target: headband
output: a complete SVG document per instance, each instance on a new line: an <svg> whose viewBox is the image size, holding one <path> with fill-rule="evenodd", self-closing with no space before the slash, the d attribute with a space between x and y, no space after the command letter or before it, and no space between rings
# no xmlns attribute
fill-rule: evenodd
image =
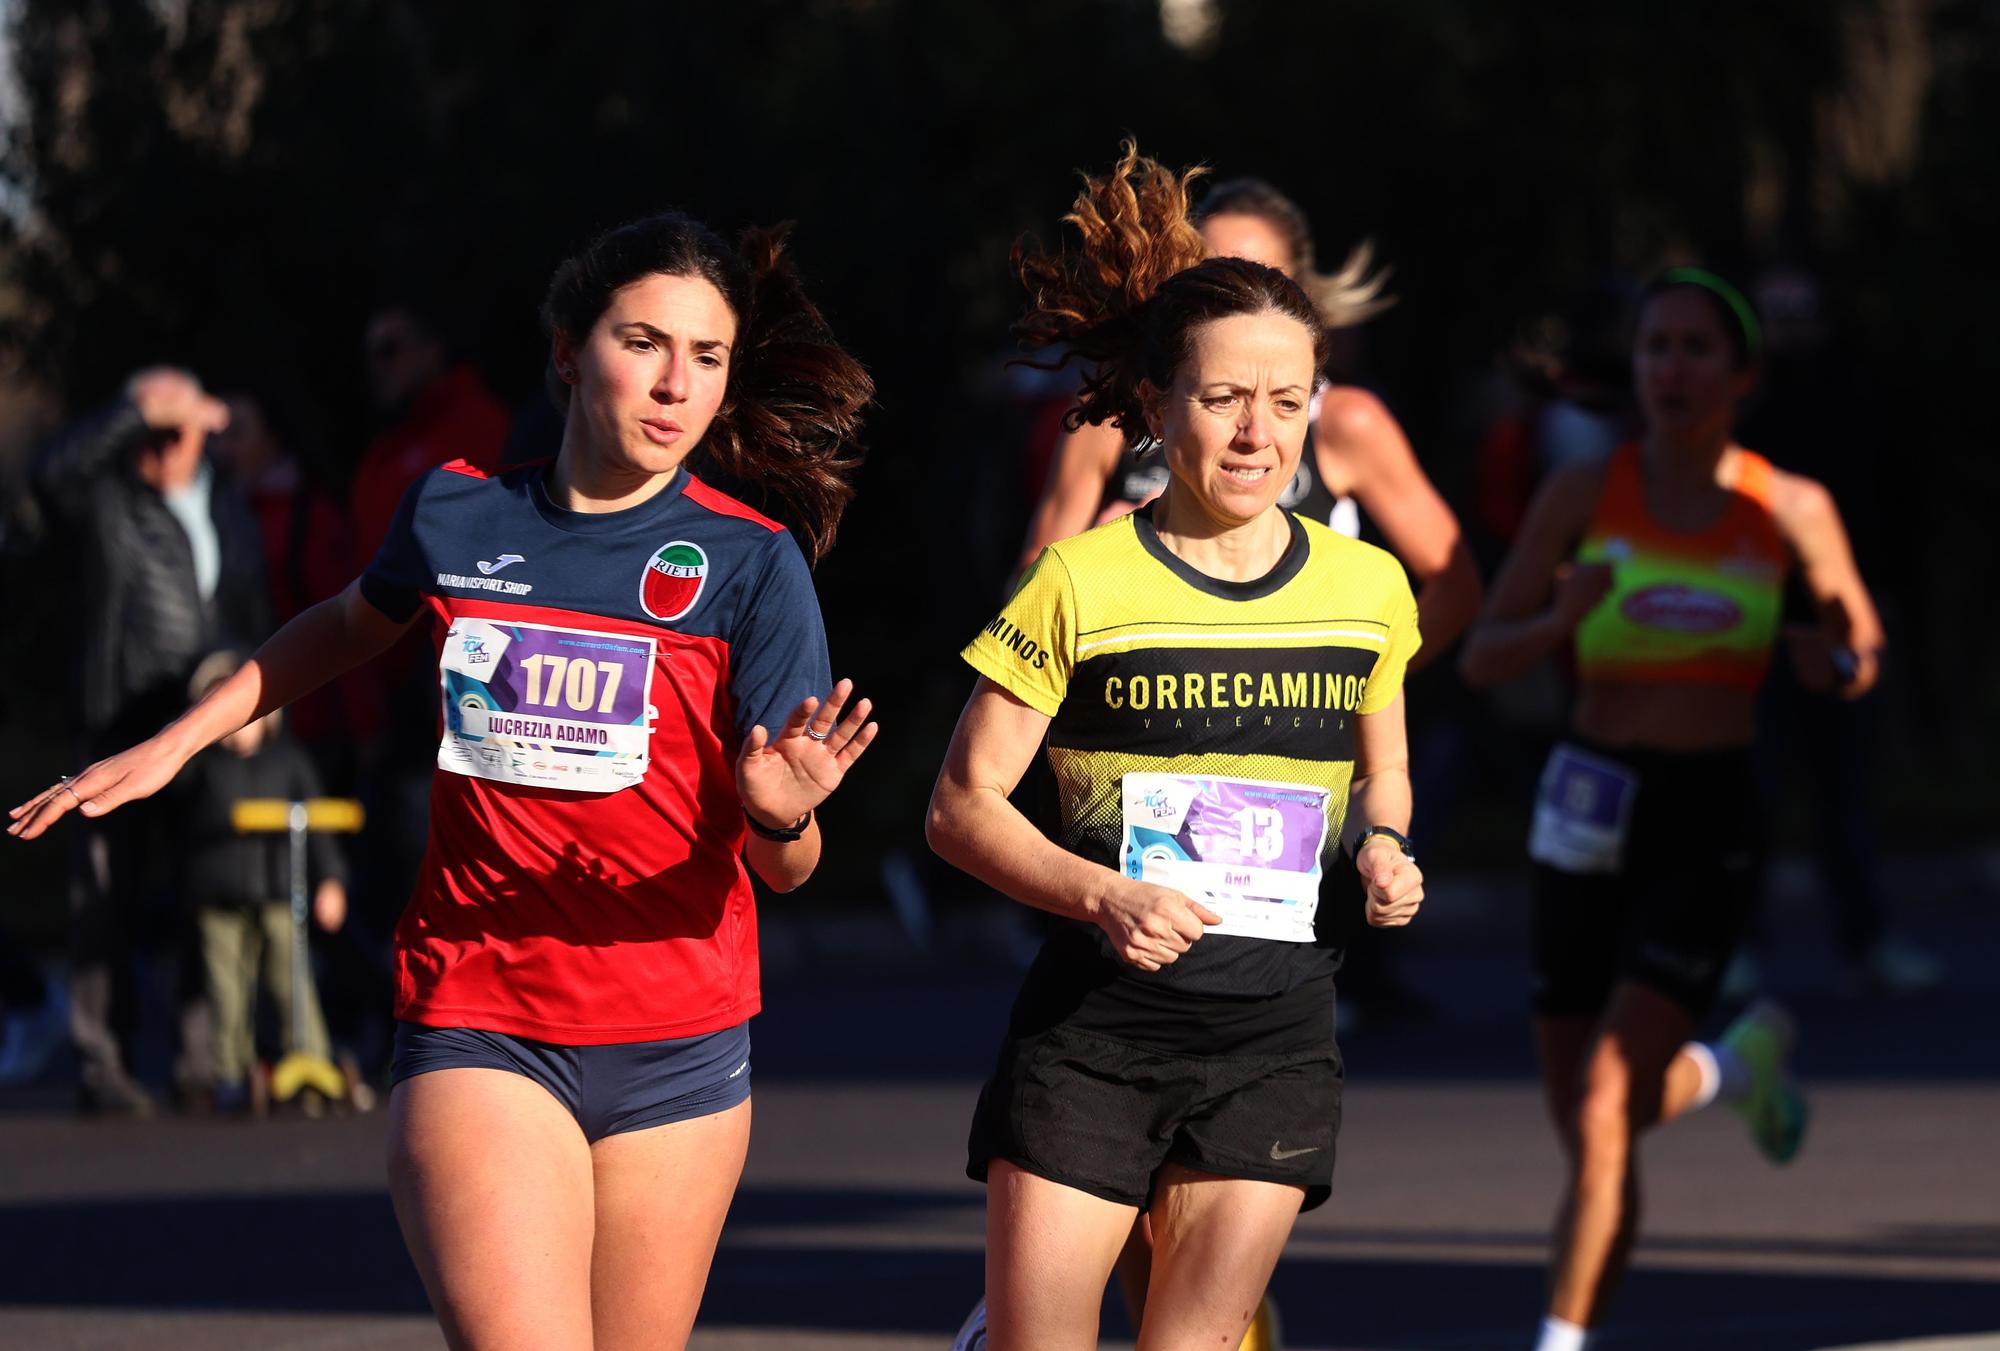
<svg viewBox="0 0 2000 1351"><path fill-rule="evenodd" d="M1759 356L1761 345L1761 327L1749 302L1737 288L1720 276L1699 267L1683 266L1670 269L1660 275L1654 286L1661 288L1680 285L1691 285L1704 290L1721 300L1737 320L1744 341L1747 358L1754 360Z"/></svg>

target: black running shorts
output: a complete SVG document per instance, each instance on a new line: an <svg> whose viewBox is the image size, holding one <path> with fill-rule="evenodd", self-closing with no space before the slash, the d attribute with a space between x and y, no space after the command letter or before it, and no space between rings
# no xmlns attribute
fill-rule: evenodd
<svg viewBox="0 0 2000 1351"><path fill-rule="evenodd" d="M1613 872L1575 873L1537 862L1533 926L1535 1013L1554 1018L1594 1018L1603 1011L1616 984L1630 980L1664 994L1698 1022L1712 1010L1723 976L1760 897L1765 846L1762 805L1749 751L1672 754L1585 746L1587 754L1624 766L1636 779L1621 864Z"/></svg>
<svg viewBox="0 0 2000 1351"><path fill-rule="evenodd" d="M1120 1204L1147 1207L1158 1170L1168 1162L1216 1175L1304 1187L1306 1211L1323 1203L1330 1193L1342 1099L1343 1065L1331 1035L1330 1009L1324 1040L1306 1050L1241 1056L1188 1056L1144 1047L1061 1024L1006 1041L994 1075L982 1091L970 1134L968 1175L983 1183L990 1161L1004 1159L1033 1174Z"/></svg>

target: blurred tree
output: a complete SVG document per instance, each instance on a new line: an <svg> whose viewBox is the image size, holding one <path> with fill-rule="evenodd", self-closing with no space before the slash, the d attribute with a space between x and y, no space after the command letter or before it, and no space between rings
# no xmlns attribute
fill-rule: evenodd
<svg viewBox="0 0 2000 1351"><path fill-rule="evenodd" d="M1987 483L1991 461L1962 465L1993 342L1976 285L1995 216L1995 7L1927 0L1635 0L1346 0L1342 4L1044 0L989 7L910 0L745 0L726 6L466 0L16 0L8 33L18 96L0 167L8 273L0 341L68 406L102 398L136 364L172 358L223 381L280 369L311 396L337 476L369 430L357 370L360 327L374 298L413 290L429 299L502 390L533 390L545 359L535 308L552 263L592 228L672 203L724 225L797 218L797 253L838 328L875 369L882 392L860 502L821 578L836 642L890 708L940 708L909 730L903 788L854 809L908 822L964 680L949 655L993 600L997 566L1018 531L1017 430L987 396L1016 298L1004 260L1023 229L1053 238L1078 167L1105 165L1123 132L1160 157L1273 178L1313 213L1323 257L1371 235L1394 266L1402 303L1373 328L1374 372L1446 485L1470 450L1453 436L1452 401L1518 322L1605 275L1698 255L1730 269L1780 255L1817 267L1880 379L1905 399L1919 452ZM1942 683L1973 641L1948 622L1978 529L1970 494L1924 507L1940 538L1895 579L1926 628L1905 647Z"/></svg>

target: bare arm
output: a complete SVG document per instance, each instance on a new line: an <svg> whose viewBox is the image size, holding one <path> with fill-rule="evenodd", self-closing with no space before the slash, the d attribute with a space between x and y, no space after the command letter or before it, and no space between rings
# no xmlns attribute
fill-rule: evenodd
<svg viewBox="0 0 2000 1351"><path fill-rule="evenodd" d="M1320 456L1337 455L1353 467L1353 493L1370 518L1378 524L1391 551L1403 562L1416 583L1419 624L1425 642L1412 662L1413 669L1444 653L1477 615L1482 585L1458 520L1423 471L1403 430L1377 397L1360 389L1330 391L1323 402L1314 442Z"/></svg>
<svg viewBox="0 0 2000 1351"><path fill-rule="evenodd" d="M1604 565L1574 565L1567 562L1586 528L1601 486L1602 466L1580 466L1555 473L1536 494L1520 533L1496 577L1480 619L1469 632L1459 660L1459 672L1468 685L1481 689L1526 673L1570 640L1580 622L1612 587L1611 569Z"/></svg>
<svg viewBox="0 0 2000 1351"><path fill-rule="evenodd" d="M1412 809L1403 695L1399 693L1390 705L1374 713L1359 715L1356 720L1356 761L1343 832L1344 850L1369 826L1382 825L1407 835ZM1368 921L1381 928L1407 925L1423 901L1422 874L1414 861L1389 839L1378 837L1365 844L1355 861L1366 891Z"/></svg>
<svg viewBox="0 0 2000 1351"><path fill-rule="evenodd" d="M1816 480L1781 472L1773 499L1774 516L1800 562L1802 579L1820 614L1817 625L1788 626L1786 635L1796 673L1809 688L1830 690L1850 699L1864 695L1877 681L1885 635L1878 613L1857 566L1838 508L1829 492Z"/></svg>
<svg viewBox="0 0 2000 1351"><path fill-rule="evenodd" d="M1050 841L1007 800L1038 749L1051 719L983 676L964 709L933 792L926 824L927 840L940 857L1012 898L1042 910L1100 926L1122 959L1149 971L1171 963L1201 937L1204 924L1220 923L1222 918L1173 890L1125 878L1115 870L1084 860Z"/></svg>
<svg viewBox="0 0 2000 1351"><path fill-rule="evenodd" d="M792 891L809 879L816 868L822 852L822 840L818 820L815 816L797 841L772 841L752 833L746 836L744 856L751 869L774 891L782 894Z"/></svg>
<svg viewBox="0 0 2000 1351"><path fill-rule="evenodd" d="M1124 444L1124 432L1110 424L1088 425L1064 434L1057 445L1041 497L1032 516L1017 572L1030 566L1045 546L1082 532L1093 524L1105 486L1115 468Z"/></svg>
<svg viewBox="0 0 2000 1351"><path fill-rule="evenodd" d="M33 839L73 808L90 817L100 817L126 802L149 796L168 784L192 756L229 733L293 701L385 650L410 626L384 615L361 595L358 581L339 595L303 611L262 645L249 661L158 734L128 750L98 762L65 784L55 785L11 811L10 835Z"/></svg>

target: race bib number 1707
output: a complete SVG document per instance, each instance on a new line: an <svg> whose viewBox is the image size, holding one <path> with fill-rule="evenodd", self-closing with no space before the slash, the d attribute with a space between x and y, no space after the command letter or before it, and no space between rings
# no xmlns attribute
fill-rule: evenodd
<svg viewBox="0 0 2000 1351"><path fill-rule="evenodd" d="M642 781L649 761L650 691L656 646L653 639L532 624L458 618L448 630L439 662L444 724L437 760L440 769L490 780L583 793L604 793L630 787Z"/></svg>

